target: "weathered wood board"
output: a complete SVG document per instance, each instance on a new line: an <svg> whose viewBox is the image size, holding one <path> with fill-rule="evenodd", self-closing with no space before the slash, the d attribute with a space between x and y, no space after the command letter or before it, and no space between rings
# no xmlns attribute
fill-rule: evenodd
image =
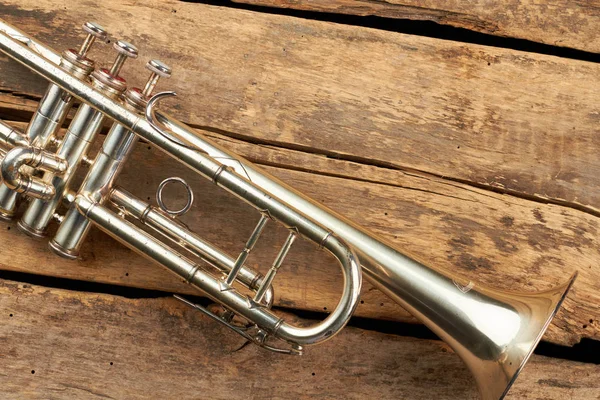
<svg viewBox="0 0 600 400"><path fill-rule="evenodd" d="M251 156L270 172L336 210L363 224L425 263L456 272L500 288L526 290L542 290L564 281L575 270L580 270L580 276L562 312L557 317L545 339L569 345L583 337L600 338L600 314L597 219L585 213L553 205L541 204L438 179L326 158L302 152L253 145L213 134L213 138L244 156ZM0 252L0 265L4 269L93 281L188 293L197 293L178 279L115 243L99 231L94 232L83 250L81 261L74 262L61 259L48 251L46 241L37 241L21 234L13 223L0 230L0 241L11 244L11 252ZM155 189L161 180L172 175L181 176L193 183L198 203L185 221L195 230L234 254L240 251L258 216L248 208L147 145L139 145L119 182L143 198L153 198ZM340 277L331 261L311 247L301 245L294 249L276 282L277 303L288 307L314 310L333 309L340 292ZM410 321L410 316L381 293L366 283L357 315ZM268 229L249 262L265 272L285 238L286 231ZM312 164L312 173L294 170L294 166Z"/></svg>
<svg viewBox="0 0 600 400"><path fill-rule="evenodd" d="M58 49L77 45L82 36L73 27L90 18L102 23L117 37L125 37L141 47L141 60L127 63L124 74L136 85L144 82L144 59L157 57L174 66L175 76L160 87L178 90L182 98L170 111L209 137L263 166L267 171L368 228L423 262L503 289L542 290L564 281L576 269L580 277L544 339L569 346L582 338L600 339L600 282L598 234L600 167L597 155L600 111L595 100L600 88L600 66L591 63L240 10L174 1L120 1L13 0L0 2L2 17ZM299 358L282 357L259 350L171 298L136 299L52 289L0 280L0 344L0 398L286 398L477 399L472 379L462 363L442 342L414 339L349 328L333 340ZM137 256L99 232L93 231L79 261L65 261L47 251L47 241L36 241L22 235L14 224L0 225L0 269L127 286L198 294L179 279ZM173 162L150 145L140 144L119 183L150 201L159 182L170 175L182 176L192 183L198 201L184 222L235 255L259 217L245 206ZM542 5L514 4L521 15L473 3L470 16L457 3L432 13L433 5L395 2L408 13L437 16L438 22L535 40L540 24L547 30L546 42L563 29L561 46L599 46L589 27L597 16L594 6L563 4L568 12L550 23ZM331 259L302 242L293 251L276 282L276 304L289 308L328 311L335 307L341 283ZM599 366L534 356L507 398L600 399ZM8 59L0 56L0 114L9 120L27 121L45 85ZM415 322L408 314L366 283L357 315ZM269 228L249 262L264 272L285 238L286 231ZM99 47L92 54L106 64L115 54ZM385 10L391 2L369 3L369 7ZM329 2L346 6L350 1Z"/></svg>
<svg viewBox="0 0 600 400"><path fill-rule="evenodd" d="M600 212L600 180L598 156L600 107L596 99L600 89L600 65L555 57L282 16L175 1L122 2L117 0L78 2L50 0L4 0L1 10L7 20L58 48L78 45L82 38L76 26L90 17L103 23L115 37L123 37L139 44L142 59L125 66L124 75L140 85L148 74L143 71L144 60L156 56L173 65L175 73L165 87L177 90L181 97L171 111L188 123L221 131L231 136L406 171L415 170L521 196L555 201L596 213ZM41 95L42 86L12 63L1 62L0 90L10 92ZM105 61L113 59L113 52L97 49L92 54Z"/></svg>
<svg viewBox="0 0 600 400"><path fill-rule="evenodd" d="M238 3L312 11L412 20L433 22L492 35L529 40L555 46L568 47L591 52L600 52L600 36L597 29L600 24L600 2L594 0L582 2L565 0L557 0L538 2L511 0L492 2L482 0L474 1L460 1L442 2L430 0L385 0L381 1L363 0L232 0Z"/></svg>
<svg viewBox="0 0 600 400"><path fill-rule="evenodd" d="M0 396L4 399L44 398L113 399L171 398L188 399L303 399L316 398L339 399L478 399L471 376L458 357L441 342L407 338L350 328L318 348L307 348L305 356L297 357L276 355L244 343L230 332L173 299L126 299L115 296L51 289L0 280L0 344ZM600 367L593 365L548 358L534 355L506 399L530 398L588 400L600 398Z"/></svg>
<svg viewBox="0 0 600 400"><path fill-rule="evenodd" d="M546 339L571 344L583 337L599 337L597 217L593 216L598 203L597 112L598 66L582 62L278 16L179 2L107 3L92 12L91 3L44 1L3 2L5 18L56 47L75 46L80 39L70 28L92 16L117 35L138 43L146 57L159 56L178 70L168 85L182 93L182 101L172 111L188 122L222 134L210 134L251 159L268 166L269 171L390 240L428 264L463 273L499 287L540 290L565 280L575 268L581 271L579 283ZM0 256L3 268L88 280L188 292L175 278L131 255L100 234L95 234L83 254L84 263L68 263L45 252L46 242L33 244L13 229L1 234L14 245L13 253ZM316 310L335 306L337 276L306 248L301 248L278 283L278 304ZM249 232L256 217L204 184L198 183L201 206L188 220L229 249L240 249L243 239L235 231ZM140 147L123 182L134 186L140 196L151 197L156 184L170 172L190 176L185 170L164 168L165 159L150 148ZM30 110L33 102L26 99L40 94L44 85L14 63L2 58L3 109ZM409 317L378 292L367 286L358 315L405 319ZM275 232L269 235L255 264L268 265L283 237ZM134 84L142 81L142 61L125 67ZM472 187L509 189L514 197ZM224 215L231 217L224 223L202 217ZM564 207L538 203L546 199L563 202ZM32 254L40 263L30 264ZM9 94L25 94L17 100Z"/></svg>

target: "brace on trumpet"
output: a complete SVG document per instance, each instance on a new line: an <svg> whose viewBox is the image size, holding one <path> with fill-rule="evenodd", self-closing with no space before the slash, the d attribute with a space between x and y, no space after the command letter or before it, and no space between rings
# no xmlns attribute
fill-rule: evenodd
<svg viewBox="0 0 600 400"><path fill-rule="evenodd" d="M17 225L31 236L44 236L50 223L55 220L59 225L57 233L50 241L50 249L63 257L75 259L91 227L95 226L138 253L170 270L223 306L227 311L219 315L177 296L181 300L260 346L282 353L299 354L303 346L318 343L331 337L343 328L356 307L361 283L361 270L369 281L421 321L452 347L473 373L483 400L496 400L504 397L541 338L575 278L551 290L535 293L517 293L495 290L429 267L405 255L391 244L296 191L242 158L217 145L198 132L159 110L159 102L175 94L171 92L152 94L159 78L170 76L170 68L158 61L149 61L150 78L143 89L128 88L118 73L126 59L137 57L137 48L120 40L114 45L119 54L111 69L98 68L85 56L95 39L106 39L106 33L98 24L84 24L88 37L79 50L68 50L61 55L8 24L0 21L0 51L48 80L50 85L26 131L22 133L5 124L0 124L0 145L3 149L1 171L4 183L0 188L0 215L7 219L16 217L19 197L31 198ZM143 138L218 186L233 194L258 211L258 222L241 253L234 257L205 240L176 219L191 207L193 195L186 182L173 177L160 184L156 207L114 184L138 138ZM291 246L298 239L307 240L333 254L342 270L344 289L336 309L323 321L308 327L292 326L272 313L273 281ZM265 277L246 265L246 261L268 221L276 221L289 229L289 235ZM169 184L182 184L188 192L188 202L182 210L170 210L162 200L162 189ZM113 124L94 160L88 154L91 143L95 141L104 120L112 120ZM63 138L59 139L57 133L75 99L81 103ZM72 178L76 170L89 164L87 175L80 187L72 187ZM235 287L239 284L250 290L252 295L244 294ZM68 210L64 216L56 210L64 203ZM239 316L245 323L234 322L233 316Z"/></svg>

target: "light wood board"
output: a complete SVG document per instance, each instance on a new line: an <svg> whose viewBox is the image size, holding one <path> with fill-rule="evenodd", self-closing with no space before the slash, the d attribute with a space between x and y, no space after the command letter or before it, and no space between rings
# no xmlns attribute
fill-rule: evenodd
<svg viewBox="0 0 600 400"><path fill-rule="evenodd" d="M420 21L431 21L439 24L462 28L491 35L521 39L542 43L553 46L567 47L596 53L600 52L600 36L597 31L600 21L600 1L587 1L557 0L538 2L518 0L508 0L491 2L482 0L474 1L450 1L442 2L430 0L385 0L381 1L363 0L233 0L237 2L260 6L277 7L298 10L345 14ZM402 26L403 22L398 20L398 27Z"/></svg>
<svg viewBox="0 0 600 400"><path fill-rule="evenodd" d="M92 16L118 36L133 40L143 49L144 57L157 56L176 67L175 76L162 87L177 88L183 99L172 111L191 124L206 128L212 136L252 159L270 167L266 169L312 196L398 244L401 249L430 265L452 270L498 287L539 291L565 280L577 268L581 273L577 285L546 339L571 344L583 337L599 337L597 216L598 193L597 120L598 66L589 63L266 14L182 2L108 3L97 9L88 4L47 1L3 2L5 18L57 48L77 45L80 36L73 27ZM46 252L44 241L34 244L15 231L14 227L1 233L13 251L2 254L2 268L87 280L178 291L190 291L173 278L128 253L98 233L84 251L82 263L68 263ZM336 298L336 273L305 247L301 247L278 283L278 304L315 310L332 309ZM249 232L256 217L204 183L198 183L200 204L189 218L194 227L232 251L240 249L245 237L234 232ZM172 173L190 176L185 170L165 166L165 158L141 145L122 182L144 197L151 197L158 182ZM2 108L26 114L45 85L12 62L2 59ZM409 316L367 285L358 315L406 320ZM283 237L274 231L262 245L267 255L256 255L255 264L268 265ZM142 62L129 63L124 72L135 84L143 81ZM506 191L511 195L495 193L487 189ZM31 265L32 254L39 262Z"/></svg>

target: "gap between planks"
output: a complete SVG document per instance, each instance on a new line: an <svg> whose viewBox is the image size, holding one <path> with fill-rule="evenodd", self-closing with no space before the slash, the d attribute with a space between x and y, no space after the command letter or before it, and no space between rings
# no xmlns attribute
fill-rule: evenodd
<svg viewBox="0 0 600 400"><path fill-rule="evenodd" d="M89 295L109 295L131 300L154 299L173 299L173 294L164 291L140 288L125 287L114 284L101 283L88 281L78 281L70 279L25 273L0 270L0 281L13 282L19 285L31 285L41 288L52 290L63 290L75 293L79 292ZM435 340L441 340L432 331L423 325L415 323L400 322L353 316L346 326L405 338ZM600 341L585 339L573 346L558 345L543 341L536 346L534 354L560 359L600 365ZM316 321L325 319L328 314L322 312L274 306L273 310L295 320L309 320ZM185 295L186 300L208 307L214 307L216 303L209 299L200 295Z"/></svg>
<svg viewBox="0 0 600 400"><path fill-rule="evenodd" d="M512 0L492 4L482 1L444 3L422 0L234 0L226 3L208 0L180 0L185 2L212 4L263 12L336 22L425 36L494 46L564 56L570 58L584 57L599 60L600 43L594 29L600 16L598 1L591 1L586 4L563 0L535 4Z"/></svg>

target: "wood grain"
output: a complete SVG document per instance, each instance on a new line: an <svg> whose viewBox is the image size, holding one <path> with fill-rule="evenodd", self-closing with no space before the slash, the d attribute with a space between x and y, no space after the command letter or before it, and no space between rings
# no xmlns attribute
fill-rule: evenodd
<svg viewBox="0 0 600 400"><path fill-rule="evenodd" d="M242 341L208 319L172 299L126 299L115 296L51 289L0 280L0 340L2 344L0 355L0 394L3 399L53 398L106 399L178 398L183 399L307 399L316 398L339 399L477 399L471 376L460 360L441 342L406 338L352 328L348 328L332 340L318 347L308 348L304 357L289 357L272 354L252 345L244 346ZM540 398L549 399L600 399L600 370L595 365L548 358L534 355L506 399Z"/></svg>
<svg viewBox="0 0 600 400"><path fill-rule="evenodd" d="M432 21L437 23L497 36L529 40L555 46L568 47L591 52L600 52L600 39L597 28L600 23L600 1L588 1L556 0L540 2L513 0L497 2L477 1L452 1L442 2L430 0L385 0L381 1L363 0L232 0L238 3L299 10L323 12L422 21Z"/></svg>
<svg viewBox="0 0 600 400"><path fill-rule="evenodd" d="M593 103L598 87L598 65L303 20L179 2L83 2L23 0L0 3L4 17L58 48L77 45L78 37L69 27L92 16L117 34L133 40L151 56L158 56L179 70L169 85L187 93L172 111L214 139L264 166L268 171L397 244L405 252L425 262L505 289L542 290L561 282L577 268L580 278L544 339L563 344L600 337L598 215L597 107ZM338 337L300 359L274 356L243 343L226 331L169 298L133 299L44 288L0 280L0 344L0 393L2 398L260 398L337 398L476 399L472 379L461 362L443 343L406 338L349 328ZM2 269L91 281L187 293L194 292L176 278L146 262L98 232L92 234L79 262L67 262L46 251L46 241L32 241L10 224L0 230L0 265ZM169 160L149 145L139 145L120 182L139 196L150 199L158 182L169 175L181 175L192 182L199 201L185 222L232 253L239 251L258 216ZM294 308L325 311L334 308L340 281L330 262L306 244L297 246L276 283L277 304ZM598 366L534 356L508 398L599 399ZM10 61L0 58L0 113L26 121L44 84ZM409 315L367 284L357 315L411 321ZM270 228L250 263L261 270L270 263L286 233ZM138 85L143 80L142 63L128 65L126 74ZM490 187L516 196L491 192Z"/></svg>
<svg viewBox="0 0 600 400"><path fill-rule="evenodd" d="M132 40L142 49L141 58L158 57L174 66L174 77L162 86L178 90L182 99L171 110L183 121L246 139L406 171L418 170L437 176L544 201L558 202L599 214L600 176L596 149L600 146L598 131L600 111L596 97L600 90L600 65L547 56L276 15L173 1L124 2L115 0L79 2L60 0L11 0L0 6L4 18L57 48L79 45L81 34L73 27L91 17L103 23L116 36ZM1 64L0 90L40 96L43 86L21 68L3 60ZM134 83L141 84L146 74L140 61L127 64L123 73ZM98 49L91 54L105 62L114 56Z"/></svg>
<svg viewBox="0 0 600 400"><path fill-rule="evenodd" d="M307 153L251 144L212 134L215 140L265 166L268 171L396 244L404 251L429 265L448 270L497 287L514 290L544 290L564 281L575 269L581 272L575 287L545 338L556 343L574 344L582 337L600 338L600 330L598 248L598 226L596 218L581 212L557 206L537 203L434 178L331 159ZM82 260L75 262L64 260L47 251L47 240L37 241L22 235L13 223L0 231L0 241L11 244L10 251L0 251L0 265L3 269L92 281L188 293L198 293L167 272L150 264L95 230L83 249ZM158 182L169 176L180 176L192 183L198 202L185 220L193 229L233 254L240 252L258 217L249 208L197 177L150 146L140 144L118 182L142 198L153 198ZM299 243L293 250L275 284L277 304L287 307L320 311L330 310L336 305L340 289L341 277L332 262L310 245ZM411 317L381 293L366 283L357 315L369 317L413 321ZM268 228L249 262L264 273L285 239L286 230ZM313 165L311 173L298 170L301 165Z"/></svg>
<svg viewBox="0 0 600 400"><path fill-rule="evenodd" d="M117 35L135 39L147 56L160 55L166 62L176 61L178 71L168 86L185 88L182 101L171 110L187 121L204 127L210 135L332 208L396 243L401 249L430 265L454 271L502 288L541 290L563 281L576 269L581 271L579 283L545 339L570 344L584 337L599 338L597 217L572 208L597 203L597 129L595 105L597 65L509 51L196 4L157 2L115 4L111 6L94 11L93 16ZM47 252L46 243L27 240L13 227L1 233L3 241L15 246L0 255L2 268L78 279L187 292L191 290L96 232L83 252L83 262L68 263ZM299 247L277 284L279 305L315 310L330 310L336 303L339 280L334 270L308 247ZM6 19L57 47L77 45L78 37L69 27L91 16L92 2L71 4L46 1L3 2ZM235 254L257 218L223 193L215 195L210 186L193 178L200 203L187 222ZM151 147L140 146L121 181L143 198L151 198L158 182L169 175L190 176L183 168L173 167ZM27 112L44 85L14 63L0 59L1 87L22 97L3 95L2 108ZM358 315L406 320L410 316L366 285ZM268 266L285 235L275 231L268 233L253 263ZM480 183L477 177L492 173L527 200L475 188L507 185ZM134 82L142 80L142 63L129 63L125 72ZM536 202L547 198L562 199L569 208ZM494 110L485 124L478 119L489 110ZM397 54L382 59L375 54ZM156 31L157 20L165 27ZM40 262L31 265L32 255Z"/></svg>

